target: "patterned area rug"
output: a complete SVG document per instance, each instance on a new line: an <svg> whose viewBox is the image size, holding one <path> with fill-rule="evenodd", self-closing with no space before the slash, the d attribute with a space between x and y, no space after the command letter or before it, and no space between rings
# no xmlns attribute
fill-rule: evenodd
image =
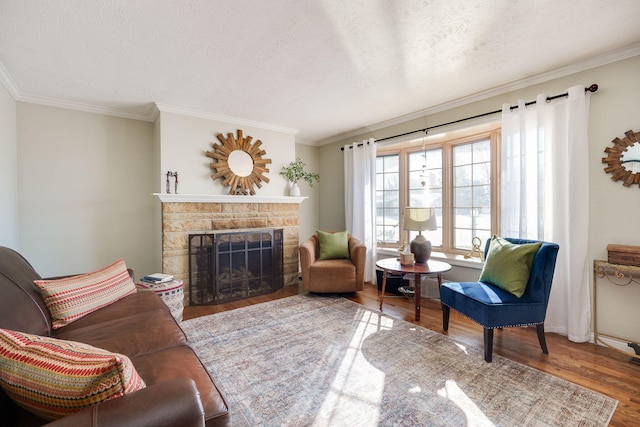
<svg viewBox="0 0 640 427"><path fill-rule="evenodd" d="M198 354L228 401L234 426L561 426L606 426L617 406L617 401L582 387L496 355L491 363L484 363L482 350L466 346L440 334L401 320L397 320L340 297L298 295L270 302L185 321L182 325Z"/></svg>

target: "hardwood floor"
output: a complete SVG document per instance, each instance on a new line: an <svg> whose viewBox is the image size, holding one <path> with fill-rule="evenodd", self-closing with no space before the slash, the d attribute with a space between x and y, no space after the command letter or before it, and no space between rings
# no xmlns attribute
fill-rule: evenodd
<svg viewBox="0 0 640 427"><path fill-rule="evenodd" d="M539 346L535 328L509 328L494 332L494 353L556 376L617 399L619 403L610 425L615 426L640 426L640 365L629 363L630 357L612 349L590 343L572 343L563 336L552 333L546 333L549 355L542 354ZM442 334L442 313L439 301L422 298L421 320L415 323L413 301L405 298L386 295L383 308L385 314L419 325ZM184 319L188 319L291 296L302 292L297 285L291 285L271 294L213 306L185 306ZM449 329L446 335L461 342L481 349L483 345L483 332L480 326L452 310ZM379 307L377 287L366 283L364 291L344 295L349 299L377 311Z"/></svg>

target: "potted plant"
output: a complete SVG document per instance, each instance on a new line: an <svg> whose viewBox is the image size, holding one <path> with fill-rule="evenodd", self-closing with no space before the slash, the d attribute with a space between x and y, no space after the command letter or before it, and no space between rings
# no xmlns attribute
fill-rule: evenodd
<svg viewBox="0 0 640 427"><path fill-rule="evenodd" d="M313 187L314 181L317 182L320 178L319 174L305 171L304 169L305 163L302 162L300 158L296 158L296 160L292 162L287 166L283 166L279 174L284 176L291 183L290 192L290 196L300 196L300 191L297 183L300 179L304 179L308 183L310 187Z"/></svg>

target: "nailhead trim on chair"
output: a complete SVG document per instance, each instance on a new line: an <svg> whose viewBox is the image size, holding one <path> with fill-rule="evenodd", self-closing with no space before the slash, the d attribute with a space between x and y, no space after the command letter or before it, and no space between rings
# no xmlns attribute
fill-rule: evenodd
<svg viewBox="0 0 640 427"><path fill-rule="evenodd" d="M499 329L503 328L516 327L535 326L541 324L545 323L543 322L531 323L521 324L509 325L501 326L497 326L489 327L491 326L486 326L474 319L473 319L465 314L458 311L451 307L448 308L452 309L458 313L478 324L484 328L489 329Z"/></svg>

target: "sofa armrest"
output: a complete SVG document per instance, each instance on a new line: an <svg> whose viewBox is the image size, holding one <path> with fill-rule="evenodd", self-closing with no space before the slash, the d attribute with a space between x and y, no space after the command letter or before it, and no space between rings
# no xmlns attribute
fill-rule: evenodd
<svg viewBox="0 0 640 427"><path fill-rule="evenodd" d="M173 380L149 386L141 390L90 407L47 424L48 427L96 426L105 427L125 426L188 427L204 426L204 411L200 397L194 381L188 378L178 378Z"/></svg>

